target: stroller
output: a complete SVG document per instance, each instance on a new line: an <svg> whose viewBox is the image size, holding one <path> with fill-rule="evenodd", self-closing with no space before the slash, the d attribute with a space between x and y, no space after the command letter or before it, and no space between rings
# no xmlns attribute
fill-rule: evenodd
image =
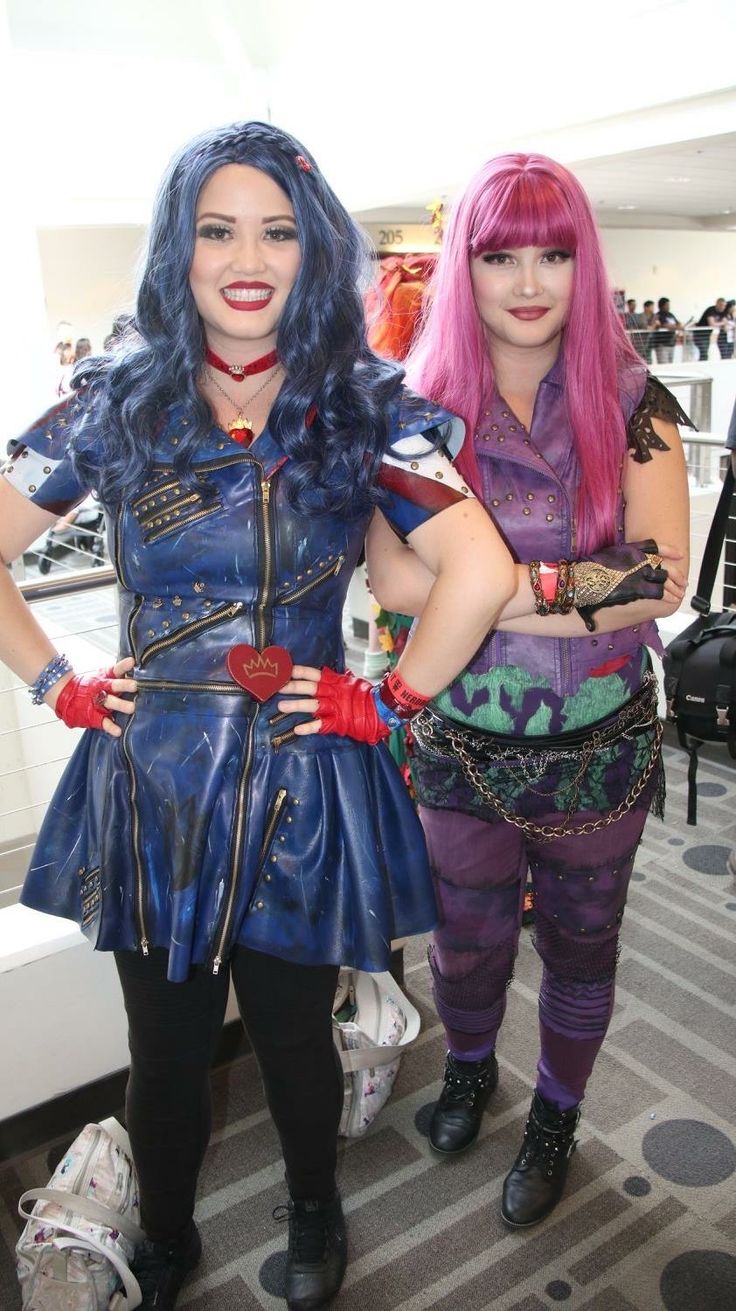
<svg viewBox="0 0 736 1311"><path fill-rule="evenodd" d="M37 557L37 566L41 575L49 574L53 564L63 562L66 568L92 567L105 565L105 530L104 513L98 501L89 495L75 510L52 526L42 538L37 539L29 551Z"/></svg>

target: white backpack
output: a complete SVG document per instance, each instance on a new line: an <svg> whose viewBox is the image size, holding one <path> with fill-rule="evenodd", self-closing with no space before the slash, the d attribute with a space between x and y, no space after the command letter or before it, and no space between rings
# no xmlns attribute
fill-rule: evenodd
<svg viewBox="0 0 736 1311"><path fill-rule="evenodd" d="M421 1021L418 1013L389 972L372 973L351 969L341 969L333 1010L333 1037L339 1054L344 1076L344 1104L338 1133L346 1137L359 1137L366 1131L390 1096L403 1053L419 1034Z"/></svg>
<svg viewBox="0 0 736 1311"><path fill-rule="evenodd" d="M143 1301L138 1283L128 1267L134 1252L145 1236L140 1226L137 1187L128 1135L113 1117L98 1124L88 1124L73 1142L45 1188L30 1189L23 1194L18 1205L19 1213L27 1222L16 1246L18 1278L21 1286L23 1311L135 1311Z"/></svg>

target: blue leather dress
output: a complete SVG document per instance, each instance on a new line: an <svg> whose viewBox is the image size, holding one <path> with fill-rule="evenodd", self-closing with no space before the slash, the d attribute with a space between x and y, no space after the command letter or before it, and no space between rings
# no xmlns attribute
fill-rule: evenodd
<svg viewBox="0 0 736 1311"><path fill-rule="evenodd" d="M293 726L305 716L277 712L277 695L261 705L229 676L226 655L235 644L287 647L295 663L344 669L341 618L347 587L360 553L368 520L296 515L288 503L281 471L287 459L266 430L249 452L214 426L194 465L208 492L183 488L172 463L186 418L172 408L158 438L147 486L108 517L110 551L119 581L121 655L133 654L139 693L120 739L88 729L69 761L44 820L21 897L23 905L76 920L97 949L168 947L170 980L186 979L191 963L206 963L216 972L235 943L303 964L335 963L376 971L388 967L391 939L431 929L436 913L423 835L409 795L385 746L373 747L333 735L293 736ZM451 420L446 413L405 392L391 423L390 447L414 437L417 459L387 461L390 499L386 513L403 536L430 514L467 494L448 460L419 435ZM62 513L84 496L65 449L80 399L73 398L50 412L22 438L5 476L20 492L47 509Z"/></svg>

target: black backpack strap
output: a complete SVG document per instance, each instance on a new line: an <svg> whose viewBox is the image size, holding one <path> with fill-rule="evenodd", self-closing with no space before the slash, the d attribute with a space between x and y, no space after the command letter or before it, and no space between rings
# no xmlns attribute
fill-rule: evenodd
<svg viewBox="0 0 736 1311"><path fill-rule="evenodd" d="M701 565L696 594L692 598L690 603L693 609L704 615L710 614L711 597L723 545L725 539L734 488L734 478L730 462L710 527Z"/></svg>

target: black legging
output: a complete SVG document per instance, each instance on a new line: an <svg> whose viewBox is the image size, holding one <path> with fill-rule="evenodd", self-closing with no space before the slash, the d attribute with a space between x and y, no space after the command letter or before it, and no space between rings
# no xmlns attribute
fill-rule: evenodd
<svg viewBox="0 0 736 1311"><path fill-rule="evenodd" d="M167 951L154 948L147 958L133 951L115 952L129 1024L131 1066L126 1098L126 1120L139 1179L142 1226L154 1241L170 1241L185 1229L193 1213L197 1179L212 1128L209 1071L215 1045L224 1020L230 973L224 968L216 977L204 967L195 967L186 983L171 983L166 979ZM240 1012L259 1063L269 1105L281 1142L291 1196L327 1200L334 1194L337 1134L343 1099L342 1077L332 1038L331 1014L338 969L332 966L301 966L236 946L229 962Z"/></svg>

